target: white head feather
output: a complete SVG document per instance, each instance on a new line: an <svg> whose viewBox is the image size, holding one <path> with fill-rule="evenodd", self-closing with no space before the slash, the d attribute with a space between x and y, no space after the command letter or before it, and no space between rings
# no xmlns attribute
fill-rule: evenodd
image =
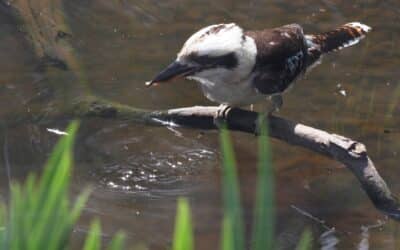
<svg viewBox="0 0 400 250"><path fill-rule="evenodd" d="M202 29L197 32L190 37L185 43L178 55L178 58L182 56L187 55L194 52L200 55L220 56L226 53L240 49L242 39L243 31L240 27L233 23L228 24L218 24L209 26Z"/></svg>
<svg viewBox="0 0 400 250"><path fill-rule="evenodd" d="M184 63L191 63L187 57L194 53L200 56L209 56L214 57L226 55L233 52L239 64L233 69L221 68L222 67L204 70L189 78L191 78L199 81L203 84L213 85L220 82L229 83L234 83L242 80L249 75L253 68L256 60L257 49L253 39L244 35L243 29L233 23L228 24L217 24L206 27L193 34L185 43L177 57L177 61Z"/></svg>

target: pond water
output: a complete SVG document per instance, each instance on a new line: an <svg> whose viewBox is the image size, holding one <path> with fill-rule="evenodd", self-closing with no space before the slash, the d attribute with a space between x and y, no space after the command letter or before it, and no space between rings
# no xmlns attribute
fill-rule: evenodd
<svg viewBox="0 0 400 250"><path fill-rule="evenodd" d="M205 99L194 82L181 81L150 89L143 84L171 61L188 36L203 26L223 22L235 22L248 29L260 29L296 22L302 25L307 33L325 31L351 21L360 21L373 27L373 31L358 45L325 57L322 64L301 80L284 97L284 106L279 115L328 131L344 135L365 143L371 158L394 193L400 193L400 188L398 163L400 159L400 47L400 1L277 1L251 0L195 1L171 0L165 1L117 0L68 0L61 11L66 16L74 52L87 79L89 89L96 95L121 103L147 109L163 109L187 106L213 104ZM121 121L103 120L98 118L83 121L77 140L72 189L74 196L86 187L91 186L94 191L73 236L74 243L77 247L84 238L90 220L94 217L101 218L105 242L118 230L126 231L128 244L135 249L168 249L171 243L177 197L185 196L190 199L195 227L196 249L218 249L221 221L220 147L217 132L152 127ZM277 213L277 243L281 249L293 249L305 227L312 230L315 249L400 249L400 225L387 218L376 210L351 173L338 163L308 151L271 139L276 181ZM54 69L49 72L38 72L33 52L20 29L20 24L9 15L10 10L0 3L0 118L3 122L12 114L16 117L51 108L52 97L57 84L66 89L75 81L70 72ZM1 126L0 133L1 158L0 177L0 199L7 197L9 179L23 179L28 172L39 170L59 136L48 132L48 128L63 129L68 121L51 121L44 125L28 122L12 126ZM254 198L257 156L257 142L254 136L241 133L232 133L238 164L246 227L250 228ZM50 8L42 7L42 15L49 14ZM30 0L33 4L46 1Z"/></svg>

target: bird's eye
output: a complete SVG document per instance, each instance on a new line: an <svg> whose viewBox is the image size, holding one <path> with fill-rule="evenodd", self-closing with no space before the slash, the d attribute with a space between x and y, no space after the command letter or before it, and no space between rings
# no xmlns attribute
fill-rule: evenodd
<svg viewBox="0 0 400 250"><path fill-rule="evenodd" d="M193 53L189 55L189 60L198 64L203 67L207 68L220 67L231 69L236 67L238 63L238 61L234 52L232 52L227 54L219 56L204 55L200 55Z"/></svg>

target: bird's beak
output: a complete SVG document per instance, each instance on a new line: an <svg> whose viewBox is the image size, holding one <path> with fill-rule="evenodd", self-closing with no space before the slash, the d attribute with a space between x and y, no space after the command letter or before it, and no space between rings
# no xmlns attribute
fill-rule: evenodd
<svg viewBox="0 0 400 250"><path fill-rule="evenodd" d="M154 84L162 82L166 82L178 77L184 77L189 75L195 72L195 68L196 67L192 66L185 65L176 61L175 61L162 71L152 80L148 82L146 82L146 86L150 86Z"/></svg>

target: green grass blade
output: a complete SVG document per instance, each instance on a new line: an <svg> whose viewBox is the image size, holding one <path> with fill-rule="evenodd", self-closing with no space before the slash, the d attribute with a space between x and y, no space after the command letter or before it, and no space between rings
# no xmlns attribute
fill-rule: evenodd
<svg viewBox="0 0 400 250"><path fill-rule="evenodd" d="M273 244L275 217L274 205L275 201L274 192L274 175L271 160L268 131L264 119L260 119L260 125L259 123L260 133L258 141L259 154L257 186L255 206L253 227L252 244L252 249L257 250L273 249Z"/></svg>
<svg viewBox="0 0 400 250"><path fill-rule="evenodd" d="M192 226L190 209L189 204L187 199L181 198L178 201L178 205L176 218L175 227L173 246L172 250L190 250L194 249L193 240L193 230Z"/></svg>
<svg viewBox="0 0 400 250"><path fill-rule="evenodd" d="M310 230L305 230L302 235L300 240L296 248L296 250L307 250L312 249L312 232L311 234Z"/></svg>
<svg viewBox="0 0 400 250"><path fill-rule="evenodd" d="M52 238L51 245L55 249L60 248L59 244L63 243L66 236L62 234L67 232L66 228L68 224L68 206L67 191L70 180L71 171L73 146L74 139L78 126L78 122L73 122L67 129L68 135L62 137L55 147L49 161L46 165L44 172L39 184L37 201L32 208L35 213L35 222L34 230L30 234L31 243L32 249L37 249L50 248L46 241L47 237L51 232L54 237ZM60 224L53 223L56 219Z"/></svg>
<svg viewBox="0 0 400 250"><path fill-rule="evenodd" d="M0 232L4 231L5 227L5 219L6 211L5 207L3 203L0 203Z"/></svg>
<svg viewBox="0 0 400 250"><path fill-rule="evenodd" d="M5 245L6 229L5 231L6 223L6 209L4 205L5 204L0 203L0 249L5 249Z"/></svg>
<svg viewBox="0 0 400 250"><path fill-rule="evenodd" d="M85 241L84 247L83 250L100 250L101 244L101 227L99 221L95 220L92 224L90 228L89 232Z"/></svg>
<svg viewBox="0 0 400 250"><path fill-rule="evenodd" d="M7 230L6 249L24 249L26 244L25 240L27 239L27 231L24 227L23 209L24 205L22 203L24 199L20 186L16 184L11 184L11 199L10 203L11 203L9 210L10 212L8 226Z"/></svg>
<svg viewBox="0 0 400 250"><path fill-rule="evenodd" d="M234 249L234 240L233 229L232 225L231 216L227 216L225 213L223 220L222 233L222 245L221 249L224 250L230 250Z"/></svg>
<svg viewBox="0 0 400 250"><path fill-rule="evenodd" d="M61 223L61 226L59 225L48 226L44 231L48 232L48 236L45 241L47 240L47 242L39 244L40 248L41 247L46 244L46 249L52 249L56 250L60 248L63 244L63 243L67 241L70 235L71 229L67 226L68 224L68 213L69 207L68 200L64 199L63 198L58 206L58 211L50 213L56 218L57 218L57 223Z"/></svg>
<svg viewBox="0 0 400 250"><path fill-rule="evenodd" d="M120 250L124 249L124 245L125 235L122 233L117 233L114 237L110 244L109 245L107 249L108 250Z"/></svg>
<svg viewBox="0 0 400 250"><path fill-rule="evenodd" d="M90 195L91 191L91 189L85 189L78 197L75 202L70 214L72 223L75 223L78 218L80 215Z"/></svg>
<svg viewBox="0 0 400 250"><path fill-rule="evenodd" d="M222 239L223 249L228 249L228 246L224 245L234 246L233 250L240 250L244 249L244 234L242 217L242 213L240 201L240 197L238 179L236 170L236 166L232 144L230 140L228 132L226 129L222 129L220 133L220 137L222 150L223 169L223 188L224 210L224 215L225 217L224 222L228 221L231 226L227 227L223 227L223 230L232 230L232 232L223 232L223 237L233 236L229 238L231 239L225 238Z"/></svg>
<svg viewBox="0 0 400 250"><path fill-rule="evenodd" d="M45 165L45 170L41 179L40 186L42 187L44 186L49 187L54 180L54 177L58 175L60 170L60 163L65 169L70 166L62 163L66 160L67 156L68 155L72 157L72 148L76 132L79 126L79 123L75 121L70 124L67 129L68 135L61 138L53 150L52 154L51 154L49 159Z"/></svg>

